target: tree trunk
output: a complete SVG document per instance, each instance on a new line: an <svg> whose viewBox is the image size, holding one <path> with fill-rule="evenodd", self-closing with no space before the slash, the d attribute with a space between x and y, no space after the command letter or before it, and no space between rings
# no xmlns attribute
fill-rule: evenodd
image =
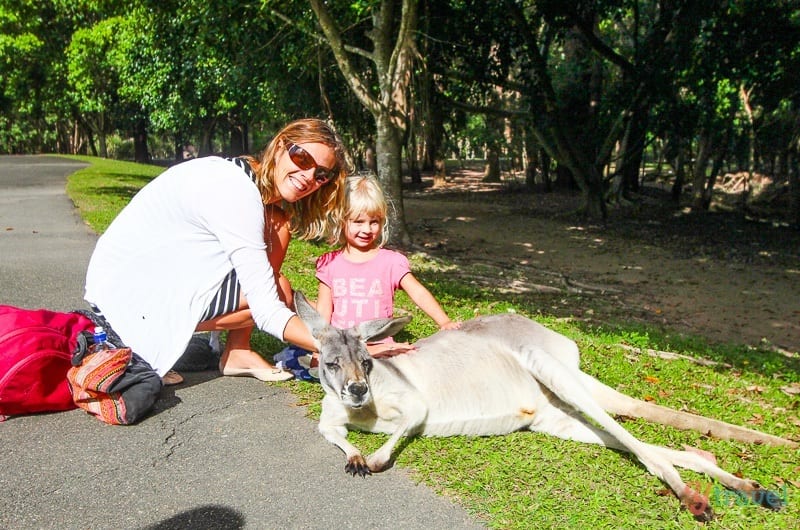
<svg viewBox="0 0 800 530"><path fill-rule="evenodd" d="M402 150L401 139L401 134L393 124L390 116L384 114L376 117L377 133L376 149L377 153L377 173L378 179L390 202L389 213L390 240L395 244L406 245L410 244L411 240L405 225L405 220L402 196L401 155Z"/></svg>
<svg viewBox="0 0 800 530"><path fill-rule="evenodd" d="M138 163L150 163L150 158L147 143L147 135L146 120L143 118L137 118L134 124L133 141L134 139L134 161Z"/></svg>
<svg viewBox="0 0 800 530"><path fill-rule="evenodd" d="M214 153L213 144L213 136L216 123L215 120L210 118L203 121L199 149L199 156L207 156Z"/></svg>
<svg viewBox="0 0 800 530"><path fill-rule="evenodd" d="M675 179L671 191L671 195L672 199L676 204L680 204L680 201L685 181L685 173L684 150L679 147L672 165L675 173Z"/></svg>
<svg viewBox="0 0 800 530"><path fill-rule="evenodd" d="M703 192L703 201L705 209L709 209L712 199L714 186L721 170L727 153L728 135L729 131L726 131L723 136L722 140L713 155L713 158L711 170L707 178Z"/></svg>
<svg viewBox="0 0 800 530"><path fill-rule="evenodd" d="M406 143L406 156L408 172L410 176L411 184L416 187L421 186L422 182L421 173L417 156L417 152L418 148L417 143L417 136L414 129L410 128L407 136L408 140Z"/></svg>
<svg viewBox="0 0 800 530"><path fill-rule="evenodd" d="M628 191L639 191L639 171L642 157L641 148L643 140L637 138L644 133L634 124L641 119L636 116L636 107L634 104L631 111L626 109L621 112L607 133L605 141L600 145L594 165L599 168L607 167L610 173L613 159L613 172L605 195L609 202L622 203Z"/></svg>
<svg viewBox="0 0 800 530"><path fill-rule="evenodd" d="M620 171L623 183L623 194L627 191L631 191L638 192L640 188L640 175L645 143L646 121L647 115L636 108L630 118L625 137L624 147L621 154Z"/></svg>
<svg viewBox="0 0 800 530"><path fill-rule="evenodd" d="M500 159L499 146L495 145L490 145L487 150L487 159L484 170L483 178L483 182L498 183L501 181L500 174Z"/></svg>
<svg viewBox="0 0 800 530"><path fill-rule="evenodd" d="M604 185L600 171L581 154L575 150L569 138L562 136L563 131L559 129L556 133L558 137L560 155L557 178L560 183L564 184L567 178L578 187L581 193L582 203L578 214L582 216L606 220L607 214Z"/></svg>
<svg viewBox="0 0 800 530"><path fill-rule="evenodd" d="M660 177L662 174L664 162L664 156L665 150L663 144L663 140L657 138L652 145L652 152L656 160L654 173L656 177Z"/></svg>
<svg viewBox="0 0 800 530"><path fill-rule="evenodd" d="M433 105L429 105L427 119L424 120L423 130L424 140L424 154L422 162L422 170L436 169L436 164L438 160L442 158L440 152L444 135L444 130L442 110L442 105L434 103ZM435 98L435 94L430 94L428 98Z"/></svg>
<svg viewBox="0 0 800 530"><path fill-rule="evenodd" d="M541 164L539 157L539 147L533 138L533 136L526 131L523 131L523 139L525 147L525 178L526 188L532 191L536 189L536 176Z"/></svg>
<svg viewBox="0 0 800 530"><path fill-rule="evenodd" d="M582 179L585 185L578 185L581 189L582 201L581 213L588 218L606 220L607 216L607 210L602 176L597 168L591 167L583 178L576 181L580 183Z"/></svg>
<svg viewBox="0 0 800 530"><path fill-rule="evenodd" d="M709 204L706 204L705 195L705 187L707 179L707 168L709 160L711 156L713 144L710 132L706 129L702 129L699 134L697 153L693 168L692 191L692 211L697 212L704 211L708 209Z"/></svg>
<svg viewBox="0 0 800 530"><path fill-rule="evenodd" d="M744 84L740 85L740 98L744 108L748 121L748 126L747 130L748 142L747 174L746 175L744 188L741 198L741 204L742 212L746 212L746 206L750 191L750 184L755 168L755 146L756 140L754 119L754 115L751 104L750 98L753 88L745 89Z"/></svg>
<svg viewBox="0 0 800 530"><path fill-rule="evenodd" d="M542 179L543 183L545 192L549 193L552 192L552 184L550 176L550 172L551 158L548 153L544 149L540 149L539 155L540 167L541 165Z"/></svg>
<svg viewBox="0 0 800 530"><path fill-rule="evenodd" d="M424 60L420 73L417 77L419 108L422 115L420 121L421 135L423 142L423 151L421 157L421 165L422 171L434 171L434 187L443 185L446 172L442 158L439 153L444 135L443 112L444 105L438 99L433 77ZM422 28L423 34L429 35L431 31L430 25L432 20L430 12L430 2L423 2L422 7L425 11L423 18L426 27ZM423 47L421 54L424 58L430 54L429 44L430 40L424 38L419 45Z"/></svg>
<svg viewBox="0 0 800 530"><path fill-rule="evenodd" d="M85 129L86 129L87 143L90 149L91 154L96 157L99 156L94 140L94 136L91 127L86 126Z"/></svg>
<svg viewBox="0 0 800 530"><path fill-rule="evenodd" d="M571 171L562 163L558 162L555 169L556 175L555 177L554 188L559 190L575 189L574 179Z"/></svg>
<svg viewBox="0 0 800 530"><path fill-rule="evenodd" d="M229 131L229 156L240 156L249 152L247 137L247 126L244 124L231 124Z"/></svg>
<svg viewBox="0 0 800 530"><path fill-rule="evenodd" d="M558 164L558 180L565 176L563 172L566 168L581 191L583 202L579 214L599 217L605 221L607 213L605 202L602 176L596 166L597 144L592 140L594 131L597 126L591 102L578 96L585 93L586 79L573 76L576 88L572 93L574 101L558 101L545 58L542 54L536 32L530 31L525 34L531 61L532 69L526 75L530 83L531 92L528 97L537 104L534 114L534 122L530 129L537 141ZM524 10L516 2L506 2L510 15L527 26ZM569 40L570 53L588 55L577 38Z"/></svg>
<svg viewBox="0 0 800 530"><path fill-rule="evenodd" d="M438 188L443 187L446 183L447 174L446 163L446 159L439 157L434 162L433 188Z"/></svg>
<svg viewBox="0 0 800 530"><path fill-rule="evenodd" d="M371 59L377 79L377 86L369 74L362 74L348 55L358 48L354 45L345 45L342 34L326 3L321 0L308 0L344 78L355 96L374 118L376 123L377 139L376 143L378 178L390 203L390 218L394 241L404 245L412 242L406 227L402 197L401 142L410 112L409 93L413 77L414 65L417 54L415 39L417 30L419 1L410 0L382 0L370 3L372 26L360 36L372 42L372 51L361 50L358 54ZM397 6L401 10L398 17Z"/></svg>
<svg viewBox="0 0 800 530"><path fill-rule="evenodd" d="M102 158L108 158L106 127L105 113L101 110L97 115L97 135L99 147L99 156Z"/></svg>
<svg viewBox="0 0 800 530"><path fill-rule="evenodd" d="M105 131L101 131L98 133L99 155L102 158L108 158L107 137Z"/></svg>
<svg viewBox="0 0 800 530"><path fill-rule="evenodd" d="M786 164L789 182L790 200L790 207L791 209L790 216L796 229L800 230L800 161L795 150L787 156L787 164Z"/></svg>
<svg viewBox="0 0 800 530"><path fill-rule="evenodd" d="M173 143L174 151L174 161L178 162L182 161L184 157L184 145L183 136L179 134L176 134L173 139L174 145Z"/></svg>

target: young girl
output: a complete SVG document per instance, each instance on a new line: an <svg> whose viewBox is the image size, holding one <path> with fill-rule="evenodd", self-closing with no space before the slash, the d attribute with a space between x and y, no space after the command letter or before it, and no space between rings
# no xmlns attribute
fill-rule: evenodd
<svg viewBox="0 0 800 530"><path fill-rule="evenodd" d="M381 187L375 177L359 175L347 178L345 185L346 202L343 224L333 231L336 242L341 248L325 254L317 260L316 267L319 286L317 305L318 313L336 327L345 329L368 319L392 317L395 291L402 288L415 304L433 319L441 329L456 329L461 324L451 320L428 289L421 284L411 272L408 258L399 252L383 248L387 238L387 204ZM367 345L371 355L408 346L395 343L389 338L380 343Z"/></svg>

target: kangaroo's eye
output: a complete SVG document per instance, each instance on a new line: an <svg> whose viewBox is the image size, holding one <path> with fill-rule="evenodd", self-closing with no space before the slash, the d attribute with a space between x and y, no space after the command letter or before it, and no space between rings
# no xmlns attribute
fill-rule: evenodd
<svg viewBox="0 0 800 530"><path fill-rule="evenodd" d="M331 371L335 371L339 369L339 367L338 363L332 362L328 362L330 363L325 363L327 369Z"/></svg>
<svg viewBox="0 0 800 530"><path fill-rule="evenodd" d="M362 361L362 369L366 372L367 372L371 371L373 364L372 359L366 359Z"/></svg>

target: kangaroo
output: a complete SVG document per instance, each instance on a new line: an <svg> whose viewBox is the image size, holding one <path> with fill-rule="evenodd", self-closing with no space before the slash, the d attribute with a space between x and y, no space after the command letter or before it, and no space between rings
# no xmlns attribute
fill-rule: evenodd
<svg viewBox="0 0 800 530"><path fill-rule="evenodd" d="M674 466L701 472L775 510L781 509L780 497L764 489L755 481L736 477L697 452L677 450L641 442L613 419L610 413L641 418L682 429L694 429L717 438L797 447L796 442L742 427L634 399L615 390L579 369L579 349L574 341L530 319L512 313L477 317L462 324L459 330L440 331L415 343L413 352L382 358L371 358L365 346L367 340L376 340L393 335L410 322L410 317L371 320L349 329L338 329L327 324L299 291L295 296L296 311L314 336L320 356L320 382L325 392L318 431L346 454L346 473L363 476L389 468L395 446L403 436L502 435L523 429L633 453L649 472L665 483L700 522L714 518L708 498L684 483ZM346 439L348 429L391 434L388 440L367 458Z"/></svg>

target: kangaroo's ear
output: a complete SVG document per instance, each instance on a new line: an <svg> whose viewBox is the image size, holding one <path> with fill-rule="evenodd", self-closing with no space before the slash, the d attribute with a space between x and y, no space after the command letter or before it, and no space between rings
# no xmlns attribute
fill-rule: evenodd
<svg viewBox="0 0 800 530"><path fill-rule="evenodd" d="M297 314L310 330L312 336L317 337L319 333L327 324L307 299L303 293L299 291L294 291L294 301L296 312Z"/></svg>
<svg viewBox="0 0 800 530"><path fill-rule="evenodd" d="M356 329L365 341L376 340L380 340L387 337L392 336L404 328L412 319L410 315L401 317L389 319L377 319L366 321L356 326Z"/></svg>

